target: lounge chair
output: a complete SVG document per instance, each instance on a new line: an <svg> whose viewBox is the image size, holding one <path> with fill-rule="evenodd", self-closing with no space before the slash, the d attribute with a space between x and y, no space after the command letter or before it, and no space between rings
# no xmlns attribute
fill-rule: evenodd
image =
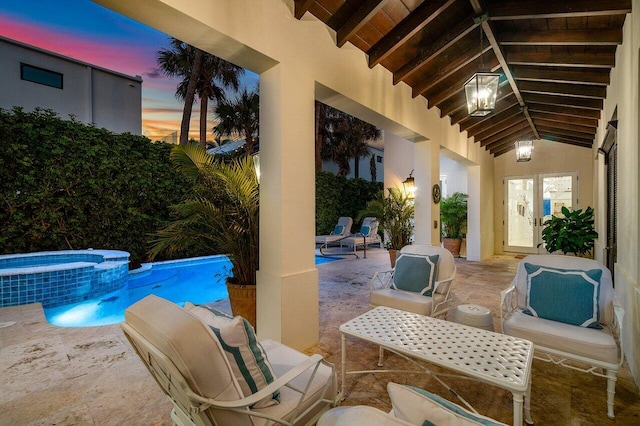
<svg viewBox="0 0 640 426"><path fill-rule="evenodd" d="M614 418L614 401L616 377L624 358L624 352L620 341L622 319L624 314L623 308L616 303L610 271L598 261L579 257L556 255L530 255L520 261L516 275L510 286L501 292L501 321L504 334L529 340L535 344L536 359L561 365L576 370L590 373L607 379L607 413L610 418ZM579 366L576 361L585 367Z"/></svg>
<svg viewBox="0 0 640 426"><path fill-rule="evenodd" d="M423 244L413 244L402 248L396 262L396 266L393 270L376 272L373 277L370 284L370 307L386 306L427 316L445 318L448 311L451 298L451 285L456 272L455 260L450 252L442 247Z"/></svg>
<svg viewBox="0 0 640 426"><path fill-rule="evenodd" d="M315 237L315 244L320 246L320 250L324 249L330 245L335 244L346 237L350 236L351 232L351 228L353 224L353 219L350 217L340 217L333 231L328 235L321 235Z"/></svg>
<svg viewBox="0 0 640 426"><path fill-rule="evenodd" d="M373 244L377 244L382 248L382 240L378 232L378 220L374 217L365 217L359 232L358 232L353 235L340 240L340 247L345 247L353 248L354 253L358 247L364 247Z"/></svg>
<svg viewBox="0 0 640 426"><path fill-rule="evenodd" d="M336 404L337 384L333 366L317 355L308 356L272 340L260 342L270 366L271 382L249 395L243 394L243 387L247 381L247 372L263 374L265 369L249 369L245 359L259 352L242 349L229 343L249 335L246 320L239 317L226 320L246 325L240 327L242 332L229 337L228 328L223 332L208 322L199 314L161 298L151 295L134 304L125 311L126 320L121 326L127 338L153 377L173 404L171 415L174 425L228 425L251 426L260 424L313 425L323 413ZM240 365L244 366L240 375L234 373ZM265 403L265 400L279 399L279 403ZM248 338L253 346L256 340Z"/></svg>

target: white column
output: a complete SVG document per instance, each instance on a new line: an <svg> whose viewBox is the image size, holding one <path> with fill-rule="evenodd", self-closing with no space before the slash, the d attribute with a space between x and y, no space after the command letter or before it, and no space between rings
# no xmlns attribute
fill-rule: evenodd
<svg viewBox="0 0 640 426"><path fill-rule="evenodd" d="M260 200L260 264L257 280L257 331L260 339L271 338L298 349L305 349L315 344L319 337L319 311L318 278L314 255L315 217L314 122L314 83L305 72L290 65L279 64L260 75L260 159L261 167Z"/></svg>
<svg viewBox="0 0 640 426"><path fill-rule="evenodd" d="M439 164L439 144L434 141L423 141L415 144L414 160L413 158L415 170L414 175L416 180L415 219L415 242L425 244L440 245L440 235L439 204L434 203L432 197L432 189L434 184L439 184L440 171Z"/></svg>

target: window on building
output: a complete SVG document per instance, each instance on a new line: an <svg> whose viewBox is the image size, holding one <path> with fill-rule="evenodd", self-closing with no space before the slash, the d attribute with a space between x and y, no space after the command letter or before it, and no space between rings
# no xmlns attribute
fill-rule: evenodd
<svg viewBox="0 0 640 426"><path fill-rule="evenodd" d="M376 156L376 161L379 163L383 162L382 161L382 157L380 156Z"/></svg>
<svg viewBox="0 0 640 426"><path fill-rule="evenodd" d="M24 80L60 89L63 89L63 74L52 71L23 63L21 63L21 79Z"/></svg>

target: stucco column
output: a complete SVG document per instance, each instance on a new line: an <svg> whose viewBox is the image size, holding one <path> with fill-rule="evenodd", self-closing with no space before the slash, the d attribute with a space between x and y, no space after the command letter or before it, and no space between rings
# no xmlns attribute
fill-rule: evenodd
<svg viewBox="0 0 640 426"><path fill-rule="evenodd" d="M435 204L432 199L432 187L439 182L440 175L439 160L439 144L433 141L425 141L415 143L413 160L415 170L414 174L417 188L415 202L415 220L414 241L417 243L440 245L440 235L439 204Z"/></svg>
<svg viewBox="0 0 640 426"><path fill-rule="evenodd" d="M319 337L319 312L318 273L314 262L315 210L314 124L314 81L306 77L307 73L290 65L279 64L260 75L260 164L261 168L260 197L260 264L257 280L257 331L260 339L271 338L298 349L305 349L315 344Z"/></svg>

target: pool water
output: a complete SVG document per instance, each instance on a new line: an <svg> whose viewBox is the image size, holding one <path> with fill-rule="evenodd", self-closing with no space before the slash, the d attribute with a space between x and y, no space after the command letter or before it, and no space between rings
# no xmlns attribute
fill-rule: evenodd
<svg viewBox="0 0 640 426"><path fill-rule="evenodd" d="M124 310L151 293L183 306L186 300L195 304L206 303L228 298L225 281L231 270L231 263L226 256L211 256L177 261L160 262L152 264L151 269L145 272L130 274L124 286L119 290L91 299L76 303L44 309L48 322L54 325L64 327L82 327L108 325L124 321ZM340 258L316 256L316 265L337 260Z"/></svg>

